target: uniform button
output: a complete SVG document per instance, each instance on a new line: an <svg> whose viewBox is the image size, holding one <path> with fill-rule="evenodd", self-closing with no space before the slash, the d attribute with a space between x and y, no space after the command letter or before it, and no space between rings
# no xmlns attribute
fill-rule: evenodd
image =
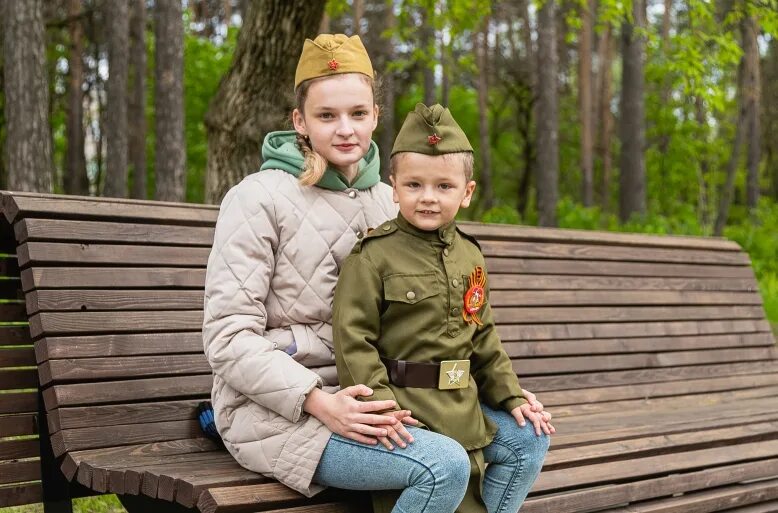
<svg viewBox="0 0 778 513"><path fill-rule="evenodd" d="M451 314L454 315L458 315L460 311L458 310L460 309L455 307L451 309Z"/></svg>
<svg viewBox="0 0 778 513"><path fill-rule="evenodd" d="M383 228L384 231L389 231L391 228L391 226L387 224L388 225L384 225Z"/></svg>
<svg viewBox="0 0 778 513"><path fill-rule="evenodd" d="M459 334L459 330L457 329L453 329L448 333L452 336L455 336Z"/></svg>
<svg viewBox="0 0 778 513"><path fill-rule="evenodd" d="M449 251L448 248L444 248L443 252L444 256L448 256L449 255Z"/></svg>
<svg viewBox="0 0 778 513"><path fill-rule="evenodd" d="M453 279L455 280L452 280L452 286L454 287L458 287L459 283L457 279Z"/></svg>
<svg viewBox="0 0 778 513"><path fill-rule="evenodd" d="M411 291L408 291L406 295L407 299L410 300L414 300L416 296L415 292Z"/></svg>
<svg viewBox="0 0 778 513"><path fill-rule="evenodd" d="M272 343L273 349L277 349L278 345L277 343L273 343L273 345Z"/></svg>
<svg viewBox="0 0 778 513"><path fill-rule="evenodd" d="M356 198L357 194L356 191L351 190L348 194L349 197L353 199Z"/></svg>
<svg viewBox="0 0 778 513"><path fill-rule="evenodd" d="M357 230L356 235L358 239L362 239L364 236L363 232L362 231L358 231Z"/></svg>

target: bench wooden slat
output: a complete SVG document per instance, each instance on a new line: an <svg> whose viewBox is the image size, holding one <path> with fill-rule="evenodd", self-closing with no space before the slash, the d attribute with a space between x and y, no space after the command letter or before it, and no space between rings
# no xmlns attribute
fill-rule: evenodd
<svg viewBox="0 0 778 513"><path fill-rule="evenodd" d="M671 262L706 264L749 265L750 261L746 253L712 250L697 250L676 248L666 249L642 248L637 252L634 247L627 247L616 245L587 245L568 243L497 241L486 240L480 243L483 254L490 257L536 258L590 260L612 261Z"/></svg>
<svg viewBox="0 0 778 513"><path fill-rule="evenodd" d="M79 450L146 443L193 438L202 435L202 431L197 420L184 420L141 424L115 425L109 430L98 427L83 428L62 430L51 435L52 449L57 458L69 450Z"/></svg>
<svg viewBox="0 0 778 513"><path fill-rule="evenodd" d="M0 390L7 389L17 389L36 388L38 385L38 371L34 369L0 369Z"/></svg>
<svg viewBox="0 0 778 513"><path fill-rule="evenodd" d="M547 319L545 323L529 324L509 324L501 323L496 326L502 341L537 340L556 340L586 338L618 338L675 335L709 335L733 333L772 333L769 323L764 319L738 319L714 320L701 321L685 321L601 323L586 322L567 325L553 324Z"/></svg>
<svg viewBox="0 0 778 513"><path fill-rule="evenodd" d="M550 511L563 511L567 513L580 513L597 510L630 502L635 502L659 496L666 496L772 476L778 474L778 459L766 460L712 468L698 471L627 483L607 485L595 488L586 488L561 494L531 497L522 505L522 513L546 513Z"/></svg>
<svg viewBox="0 0 778 513"><path fill-rule="evenodd" d="M196 398L191 400L167 401L113 405L60 408L52 410L48 413L50 432L54 432L65 429L105 426L113 426L123 424L152 423L163 421L190 419L196 418L196 408L201 400Z"/></svg>
<svg viewBox="0 0 778 513"><path fill-rule="evenodd" d="M33 483L17 484L6 486L0 486L0 507L22 505L41 502L43 498L42 488L40 482L31 482Z"/></svg>
<svg viewBox="0 0 778 513"><path fill-rule="evenodd" d="M203 310L185 310L183 311L136 311L124 313L120 315L114 312L44 312L36 314L30 317L30 330L33 338L44 334L94 333L92 334L107 333L149 331L190 331L202 326L203 318Z"/></svg>
<svg viewBox="0 0 778 513"><path fill-rule="evenodd" d="M769 422L757 422L744 425L725 427L710 426L698 429L692 432L673 433L600 443L595 439L591 445L556 450L549 453L544 464L544 469L549 470L590 464L613 460L620 461L669 452L676 452L681 448L686 450L731 444L731 445L773 438L778 438L778 420Z"/></svg>
<svg viewBox="0 0 778 513"><path fill-rule="evenodd" d="M486 265L490 273L513 273L555 275L577 275L584 274L594 276L626 276L682 278L731 278L754 279L753 270L747 266L728 266L683 264L677 263L670 264L627 262L613 262L566 260L518 259L495 257L486 257Z"/></svg>
<svg viewBox="0 0 778 513"><path fill-rule="evenodd" d="M90 243L94 242L137 243L146 244L211 247L213 241L214 228L210 226L187 226L168 224L117 223L112 222L28 218L14 225L16 239L18 243L41 241L62 241Z"/></svg>
<svg viewBox="0 0 778 513"><path fill-rule="evenodd" d="M14 326L0 326L0 345L26 345L32 343L28 327L25 325L21 326L18 325Z"/></svg>
<svg viewBox="0 0 778 513"><path fill-rule="evenodd" d="M39 363L52 359L98 357L155 355L189 353L203 350L202 334L198 332L123 334L114 334L93 336L47 337L36 342L35 347L36 357Z"/></svg>
<svg viewBox="0 0 778 513"><path fill-rule="evenodd" d="M203 438L193 438L143 444L68 452L62 463L62 470L68 479L72 479L75 475L80 464L84 462L91 462L94 466L106 465L112 461L124 461L131 463L164 457L175 457L188 454L213 451L217 450L216 445L210 440Z"/></svg>
<svg viewBox="0 0 778 513"><path fill-rule="evenodd" d="M20 216L27 217L46 217L61 218L66 216L74 218L101 218L109 220L143 220L149 222L165 223L173 220L182 224L214 224L218 214L218 205L206 205L123 199L117 198L103 198L87 196L71 196L18 192L3 192L2 207L7 220L12 223Z"/></svg>
<svg viewBox="0 0 778 513"><path fill-rule="evenodd" d="M0 440L0 461L37 457L39 454L39 444L37 438L30 438L32 439Z"/></svg>
<svg viewBox="0 0 778 513"><path fill-rule="evenodd" d="M174 289L191 288L202 290L204 286L205 269L177 268L173 267L165 268L146 268L138 267L134 268L90 267L37 267L23 270L21 274L22 286L25 292L35 289L56 288L77 289L104 288L142 288L161 289L170 288Z"/></svg>
<svg viewBox="0 0 778 513"><path fill-rule="evenodd" d="M0 462L0 484L5 484L40 480L41 473L40 470L40 460L36 460Z"/></svg>
<svg viewBox="0 0 778 513"><path fill-rule="evenodd" d="M735 242L722 238L667 235L657 235L568 229L548 228L520 225L488 224L468 222L457 222L463 230L481 240L510 240L548 242L567 242L574 241L579 243L613 245L623 245L637 248L650 247L662 247L717 250L724 251L741 251L740 246Z"/></svg>
<svg viewBox="0 0 778 513"><path fill-rule="evenodd" d="M669 320L698 320L722 318L733 319L758 319L764 316L762 307L728 307L695 307L570 307L548 308L544 307L530 308L494 308L496 322L525 323L535 323L547 320L550 315L556 316L560 322L591 322L596 320L610 322L622 320L626 322ZM48 334L87 333L91 334L148 331L190 331L201 327L203 319L203 312L190 310L172 311L133 311L118 315L112 312L43 312L30 316L30 330L33 337Z"/></svg>
<svg viewBox="0 0 778 513"><path fill-rule="evenodd" d="M546 492L565 488L604 484L609 482L634 478L664 475L686 470L695 470L718 465L749 461L749 460L773 458L778 457L778 440L747 443L667 454L633 459L629 465L615 465L604 463L541 472L532 490L536 492Z"/></svg>
<svg viewBox="0 0 778 513"><path fill-rule="evenodd" d="M769 374L765 375L752 375L747 381L740 376L709 379L683 380L661 383L652 383L614 387L589 388L579 390L553 391L543 392L544 404L551 405L567 405L621 400L639 397L650 398L671 397L675 395L697 393L702 394L711 392L778 385L778 374Z"/></svg>
<svg viewBox="0 0 778 513"><path fill-rule="evenodd" d="M631 411L644 408L649 404L660 402L665 399L639 398L631 398L620 400L582 404L555 405L553 410L556 419L567 416L593 415L620 411ZM698 404L703 401L707 404L722 404L729 401L722 400L733 398L750 399L774 396L778 391L778 386L771 386L767 385L733 390L715 390L703 395L693 392L688 394L681 392L681 395L674 395L671 402L679 404L678 408L682 408L681 404L692 405Z"/></svg>
<svg viewBox="0 0 778 513"><path fill-rule="evenodd" d="M177 398L209 395L212 387L212 378L210 374L203 375L154 378L96 383L60 385L52 386L43 391L44 404L47 410L63 406L97 404L105 404L126 401L135 401L156 399Z"/></svg>
<svg viewBox="0 0 778 513"><path fill-rule="evenodd" d="M758 292L731 292L727 293L654 291L586 291L580 292L558 291L493 291L491 301L502 306L597 305L761 305L762 301ZM27 313L32 314L39 311L96 310L141 310L162 309L179 310L202 309L203 291L198 289L190 290L158 290L86 289L80 290L44 289L31 291L26 294Z"/></svg>
<svg viewBox="0 0 778 513"><path fill-rule="evenodd" d="M27 347L0 347L0 367L9 367L32 366L36 365L35 361L34 350L32 346Z"/></svg>
<svg viewBox="0 0 778 513"><path fill-rule="evenodd" d="M600 307L561 306L559 307L494 307L493 310L496 321L500 323L535 323L545 321L555 317L560 323L591 322L609 322L620 321L631 322L643 320L648 321L700 320L711 319L759 319L764 317L764 312L762 306L634 306Z"/></svg>
<svg viewBox="0 0 778 513"><path fill-rule="evenodd" d="M11 300L14 302L0 303L0 322L26 322L26 316L25 305L23 301Z"/></svg>
<svg viewBox="0 0 778 513"><path fill-rule="evenodd" d="M490 298L493 303L502 307L515 306L526 306L605 305L721 305L762 305L762 300L758 292L720 292L672 291L538 291L493 291Z"/></svg>
<svg viewBox="0 0 778 513"><path fill-rule="evenodd" d="M0 299L24 299L20 293L21 291L21 283L19 277L0 277Z"/></svg>
<svg viewBox="0 0 778 513"><path fill-rule="evenodd" d="M734 376L744 376L744 380L748 380L747 375L778 372L778 366L775 361L758 361L724 364L717 364L668 368L643 369L606 372L569 374L561 376L523 376L523 371L519 374L523 384L532 390L547 391L605 387L610 386L621 386L629 384L656 383L674 381Z"/></svg>
<svg viewBox="0 0 778 513"><path fill-rule="evenodd" d="M52 382L83 381L106 379L117 379L131 377L139 377L202 374L211 372L211 368L203 354L145 356L118 358L113 357L99 358L87 358L71 360L49 360L39 366L41 385L47 385Z"/></svg>
<svg viewBox="0 0 778 513"><path fill-rule="evenodd" d="M300 501L306 500L304 496L277 482L229 487L213 487L206 490L201 494L196 507L203 513L258 511L256 507L261 507L264 512L269 508L284 507L283 512ZM354 493L331 488L314 497L315 502L329 502L348 498L354 501ZM370 510L369 505L361 511ZM363 494L365 500L368 494Z"/></svg>
<svg viewBox="0 0 778 513"><path fill-rule="evenodd" d="M769 501L736 508L730 509L726 511L729 513L774 513L778 512L778 500L776 501Z"/></svg>
<svg viewBox="0 0 778 513"><path fill-rule="evenodd" d="M19 246L18 251L19 265L23 267L29 264L60 264L65 263L127 265L196 267L205 267L211 248L203 247L193 247L181 252L181 246L156 246L84 243L79 244L73 243L29 242Z"/></svg>
<svg viewBox="0 0 778 513"><path fill-rule="evenodd" d="M518 375L522 376L555 374L579 372L591 372L605 370L642 369L743 361L770 360L775 356L775 347L770 347L757 348L724 349L701 351L688 351L649 353L619 354L603 354L594 360L585 356L547 357L537 358L514 358L512 361Z"/></svg>
<svg viewBox="0 0 778 513"><path fill-rule="evenodd" d="M39 291L34 290L27 293L26 297L27 307L27 313L31 315L40 311L94 311L98 310L125 311L154 310L201 310L203 306L203 295L203 290L49 290L44 289Z"/></svg>
<svg viewBox="0 0 778 513"><path fill-rule="evenodd" d="M12 392L2 394L2 401L0 401L0 414L31 413L38 411L37 391L33 392Z"/></svg>
<svg viewBox="0 0 778 513"><path fill-rule="evenodd" d="M670 499L649 501L642 504L631 505L627 508L609 510L608 513L706 513L739 506L762 502L778 498L778 480L771 480L761 482L731 486L725 488L694 493Z"/></svg>
<svg viewBox="0 0 778 513"><path fill-rule="evenodd" d="M29 435L37 434L37 427L36 416L31 414L23 414L19 415L4 415L0 416L0 438L7 437Z"/></svg>
<svg viewBox="0 0 778 513"><path fill-rule="evenodd" d="M610 354L623 353L673 351L690 351L695 350L774 346L772 335L768 333L751 334L712 335L704 336L678 336L602 339L587 339L504 342L504 347L508 355L513 357Z"/></svg>
<svg viewBox="0 0 778 513"><path fill-rule="evenodd" d="M503 290L565 290L574 292L593 290L628 291L644 290L661 291L732 291L753 292L758 290L757 282L752 278L672 278L617 276L559 275L538 275L515 273L502 273L492 272L490 276L490 287L492 291Z"/></svg>
<svg viewBox="0 0 778 513"><path fill-rule="evenodd" d="M660 436L716 428L721 428L778 421L778 412L766 397L761 400L749 401L750 405L758 405L763 411L751 411L745 408L727 404L727 411L717 411L721 408L710 407L703 409L675 410L664 408L645 408L645 412L625 419L625 414L612 410L598 414L561 416L555 419L558 432L553 441L553 447L550 454L575 447L634 439L642 437ZM655 422L659 417L663 420L662 424Z"/></svg>

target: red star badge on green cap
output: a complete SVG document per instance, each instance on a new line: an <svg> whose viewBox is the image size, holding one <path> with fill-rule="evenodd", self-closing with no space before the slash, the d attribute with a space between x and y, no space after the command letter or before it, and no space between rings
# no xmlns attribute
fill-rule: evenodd
<svg viewBox="0 0 778 513"><path fill-rule="evenodd" d="M433 145L435 145L439 143L442 139L442 137L438 136L439 135L433 133L432 135L428 136L428 144Z"/></svg>

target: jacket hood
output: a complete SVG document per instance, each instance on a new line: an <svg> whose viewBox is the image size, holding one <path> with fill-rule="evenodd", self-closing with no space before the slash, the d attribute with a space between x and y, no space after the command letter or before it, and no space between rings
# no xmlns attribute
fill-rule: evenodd
<svg viewBox="0 0 778 513"><path fill-rule="evenodd" d="M296 131L276 131L268 134L265 138L262 149L263 163L260 170L279 169L298 177L302 174L304 158L296 143ZM380 160L378 148L375 142L371 141L367 154L360 161L358 174L353 183L349 184L340 172L329 165L322 178L316 185L323 188L333 190L344 190L348 188L354 188L362 190L373 186L380 181Z"/></svg>

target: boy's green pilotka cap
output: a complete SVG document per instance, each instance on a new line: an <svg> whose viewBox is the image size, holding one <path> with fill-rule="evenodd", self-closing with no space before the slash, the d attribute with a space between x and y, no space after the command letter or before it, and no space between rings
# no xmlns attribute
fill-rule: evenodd
<svg viewBox="0 0 778 513"><path fill-rule="evenodd" d="M448 109L438 104L429 107L419 102L413 111L408 114L395 140L391 155L402 152L410 152L436 156L450 153L473 152L473 148L464 132L456 122Z"/></svg>
<svg viewBox="0 0 778 513"><path fill-rule="evenodd" d="M336 74L357 72L374 78L374 73L370 59L360 37L356 35L349 37L343 34L320 34L314 40L306 39L303 48L297 67L295 77L295 89L305 80Z"/></svg>

